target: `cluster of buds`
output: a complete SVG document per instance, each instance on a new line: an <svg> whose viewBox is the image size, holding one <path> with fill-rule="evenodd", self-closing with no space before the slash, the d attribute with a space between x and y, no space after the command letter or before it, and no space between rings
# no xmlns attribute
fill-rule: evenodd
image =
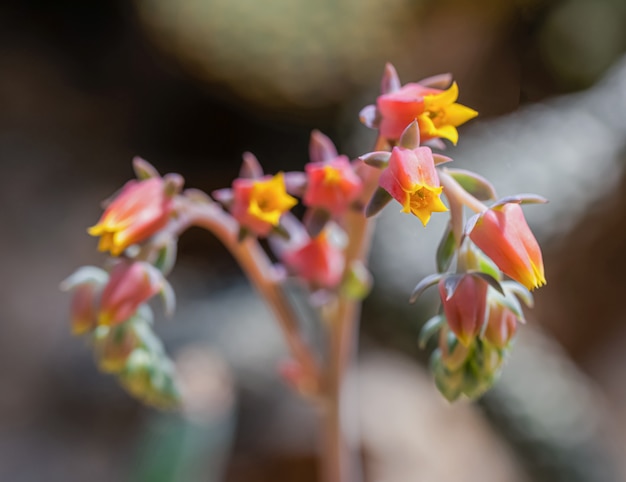
<svg viewBox="0 0 626 482"><path fill-rule="evenodd" d="M331 140L319 131L312 132L308 162L302 171L266 175L255 155L245 152L240 174L231 187L214 191L211 197L197 190L182 190L182 178L174 173L161 177L152 166L139 158L133 162L138 179L129 182L107 207L100 221L88 233L100 237L99 250L108 251L115 260L109 273L98 268L81 268L63 284L74 291L72 310L73 332L91 336L101 370L117 374L123 385L133 394L155 404L176 399L172 366L150 328L151 312L146 303L157 293L163 294L168 308L172 306L173 292L164 278L174 265L177 237L190 226L200 226L214 233L228 248L275 313L293 357L283 364L283 377L301 393L318 397L337 392L327 385L338 378L327 374L340 369L350 330L350 317L359 312L355 307L368 292L372 280L366 266L370 218L394 199L425 227L434 213L449 213L450 221L437 252L437 272L418 283L411 298L412 302L429 286L439 285L443 311L423 326L422 343L438 332L439 346L432 356L432 368L439 390L451 401L462 395L474 398L493 384L523 315L518 298L531 305L531 290L545 283L541 251L524 218L520 204L545 201L536 195L513 196L497 200L493 186L484 178L469 171L440 166L453 160L437 151L445 148L444 140L457 144L457 127L476 116L477 112L456 102L459 89L448 74L401 86L394 68L388 64L382 82L382 93L375 104L361 110L361 122L379 131L375 150L352 160L338 152ZM291 307L282 289L286 280L295 278L309 293L308 299L328 334L328 371L319 369L324 359L311 353L300 332L299 312ZM301 219L290 212L300 202L305 208ZM465 207L476 213L466 221Z"/></svg>

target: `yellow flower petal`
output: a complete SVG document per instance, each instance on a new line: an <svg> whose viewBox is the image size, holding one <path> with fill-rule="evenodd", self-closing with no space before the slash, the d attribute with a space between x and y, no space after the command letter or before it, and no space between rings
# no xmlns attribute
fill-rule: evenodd
<svg viewBox="0 0 626 482"><path fill-rule="evenodd" d="M435 130L435 136L447 139L451 141L455 146L458 141L458 132L456 128L452 125L445 125L440 127Z"/></svg>
<svg viewBox="0 0 626 482"><path fill-rule="evenodd" d="M297 204L297 200L286 193L283 173L279 173L267 181L257 181L254 185L252 189L248 211L251 215L262 221L266 222L276 227L283 213L289 210Z"/></svg>
<svg viewBox="0 0 626 482"><path fill-rule="evenodd" d="M425 110L430 111L436 111L444 108L454 103L458 98L458 86L455 81L450 88L438 94L428 95L424 96L424 106Z"/></svg>
<svg viewBox="0 0 626 482"><path fill-rule="evenodd" d="M460 104L456 103L450 105L445 108L445 123L455 126L458 126L470 120L478 115L478 112L470 108Z"/></svg>

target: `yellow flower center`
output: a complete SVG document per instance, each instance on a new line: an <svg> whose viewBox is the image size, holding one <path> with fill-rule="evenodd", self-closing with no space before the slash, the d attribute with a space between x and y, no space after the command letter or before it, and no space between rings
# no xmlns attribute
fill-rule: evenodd
<svg viewBox="0 0 626 482"><path fill-rule="evenodd" d="M328 185L329 184L336 184L341 181L342 177L340 170L331 166L327 165L323 167L324 173L324 184Z"/></svg>
<svg viewBox="0 0 626 482"><path fill-rule="evenodd" d="M255 182L252 189L248 211L251 215L264 222L277 226L283 213L289 210L297 204L297 200L286 193L283 173L279 173L269 180Z"/></svg>
<svg viewBox="0 0 626 482"><path fill-rule="evenodd" d="M403 212L410 212L420 219L425 227L431 217L432 212L444 212L448 210L441 200L440 195L442 191L442 186L434 187L423 185L425 186L416 186L416 190L412 192L407 192L407 198L403 208Z"/></svg>

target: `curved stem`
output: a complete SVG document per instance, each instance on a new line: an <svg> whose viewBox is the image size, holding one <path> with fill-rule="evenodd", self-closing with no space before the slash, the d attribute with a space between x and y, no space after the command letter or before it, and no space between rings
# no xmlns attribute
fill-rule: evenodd
<svg viewBox="0 0 626 482"><path fill-rule="evenodd" d="M267 255L256 239L249 237L241 241L238 240L239 227L237 222L218 205L213 203L198 203L181 197L177 200L179 204L179 217L171 229L179 233L191 226L196 226L206 229L215 235L231 253L237 261L250 281L264 299L274 313L284 335L290 352L303 371L309 389L314 393L318 390L321 382L318 364L302 338L297 323L297 317L283 290L278 281L279 277Z"/></svg>
<svg viewBox="0 0 626 482"><path fill-rule="evenodd" d="M458 249L462 240L465 223L463 208L465 206L478 213L485 211L488 207L466 191L453 177L448 174L447 169L439 169L439 178L440 182L443 187L443 193L448 200L450 211L452 233L453 231L456 243Z"/></svg>

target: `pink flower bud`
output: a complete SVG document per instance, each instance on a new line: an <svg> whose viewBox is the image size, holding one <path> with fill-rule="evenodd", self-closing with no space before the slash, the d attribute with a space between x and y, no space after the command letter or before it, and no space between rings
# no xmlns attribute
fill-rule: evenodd
<svg viewBox="0 0 626 482"><path fill-rule="evenodd" d="M382 173L379 180L380 186L402 205L402 212L411 213L418 217L424 226L429 222L432 212L444 212L448 210L439 197L442 192L431 149L427 147L418 147L414 149L409 149L401 147L394 147L392 151L388 166Z"/></svg>
<svg viewBox="0 0 626 482"><path fill-rule="evenodd" d="M495 299L490 299L487 323L484 336L487 341L498 348L505 348L514 336L517 329L517 316L511 310Z"/></svg>
<svg viewBox="0 0 626 482"><path fill-rule="evenodd" d="M74 287L73 297L71 303L70 310L71 326L72 334L77 335L83 334L91 331L97 326L98 316L98 300L100 287L93 283L84 283Z"/></svg>
<svg viewBox="0 0 626 482"><path fill-rule="evenodd" d="M362 189L362 182L355 172L346 156L339 156L329 162L315 162L307 164L305 168L308 179L307 187L304 195L303 202L308 207L325 209L336 217L344 213L351 203L357 199Z"/></svg>
<svg viewBox="0 0 626 482"><path fill-rule="evenodd" d="M140 305L164 289L165 281L160 272L148 263L137 261L121 261L111 270L110 278L102 293L98 323L102 325L116 325L125 321L135 314Z"/></svg>
<svg viewBox="0 0 626 482"><path fill-rule="evenodd" d="M141 242L152 236L166 225L173 210L173 203L172 196L166 193L166 185L164 179L159 177L155 177L144 180L133 180L126 183L121 192L108 206L97 224L88 229L89 235L100 236L98 248L101 251L110 251L113 256L118 256L130 245Z"/></svg>
<svg viewBox="0 0 626 482"><path fill-rule="evenodd" d="M341 250L330 242L326 234L324 232L307 242L305 245L295 251L287 252L284 256L283 260L288 269L304 280L319 288L332 288L337 286L341 280L345 265L345 258Z"/></svg>
<svg viewBox="0 0 626 482"><path fill-rule="evenodd" d="M480 331L485 320L488 284L483 280L478 277L467 274L462 276L453 293L448 298L448 290L446 277L439 282L439 288L444 312L449 327L463 345L468 346L472 340Z"/></svg>
<svg viewBox="0 0 626 482"><path fill-rule="evenodd" d="M470 238L503 272L529 289L540 287L546 283L541 250L524 217L522 209L519 204L508 203L486 211L481 214L470 233Z"/></svg>

